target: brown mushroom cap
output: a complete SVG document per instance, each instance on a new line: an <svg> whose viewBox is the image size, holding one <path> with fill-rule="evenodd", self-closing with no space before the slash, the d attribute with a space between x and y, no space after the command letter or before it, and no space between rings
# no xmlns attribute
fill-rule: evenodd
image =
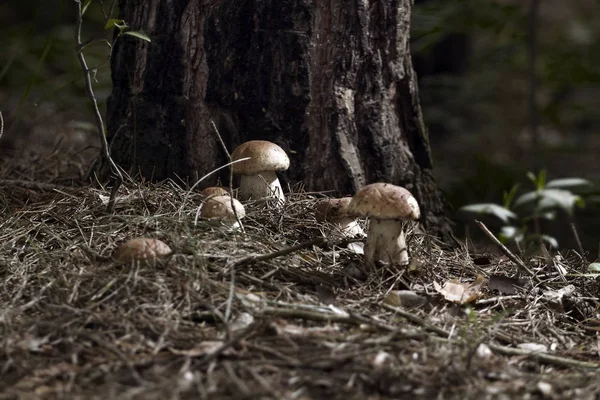
<svg viewBox="0 0 600 400"><path fill-rule="evenodd" d="M236 221L235 214L231 205L232 200L235 207L237 215L240 219L245 217L245 211L244 207L237 199L233 198L226 196L216 196L208 199L202 207L201 213L201 217L208 219L219 219L229 221Z"/></svg>
<svg viewBox="0 0 600 400"><path fill-rule="evenodd" d="M315 216L318 222L326 221L349 216L348 211L348 206L353 198L350 197L345 197L341 198L336 198L324 199L318 203L315 209L316 211Z"/></svg>
<svg viewBox="0 0 600 400"><path fill-rule="evenodd" d="M214 186L216 187L208 187L204 189L200 192L201 195L205 197L216 196L229 196L229 192L226 188L218 186Z"/></svg>
<svg viewBox="0 0 600 400"><path fill-rule="evenodd" d="M133 238L118 246L113 255L113 258L120 263L127 263L133 261L146 261L154 259L164 258L170 255L172 252L171 248L166 244L158 239L146 238Z"/></svg>
<svg viewBox="0 0 600 400"><path fill-rule="evenodd" d="M355 194L348 208L348 212L356 216L367 217L371 217L379 219L406 219L415 220L420 217L420 208L415 198L407 189L387 183L374 183L365 186Z"/></svg>
<svg viewBox="0 0 600 400"><path fill-rule="evenodd" d="M233 173L237 174L252 175L267 171L275 171L288 170L290 163L289 158L283 149L279 146L268 141L260 140L255 140L243 143L232 152L231 157L233 161L244 158L251 157L249 159L232 165L233 169Z"/></svg>

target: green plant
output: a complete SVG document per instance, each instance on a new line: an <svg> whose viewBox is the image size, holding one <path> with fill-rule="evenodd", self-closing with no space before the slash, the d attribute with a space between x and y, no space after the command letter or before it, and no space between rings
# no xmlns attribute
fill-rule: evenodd
<svg viewBox="0 0 600 400"><path fill-rule="evenodd" d="M97 66L89 67L85 58L84 53L85 47L98 43L102 43L107 45L109 49L107 60L110 58L114 42L124 35L129 35L150 42L150 38L143 33L132 31L124 20L115 19L111 18L116 6L116 0L112 1L107 11L105 11L103 2L99 1L105 18L104 25L105 30L113 29L117 28L119 32L112 44L105 39L99 39L91 38L86 41L82 41L81 36L84 15L94 0L87 0L82 4L81 0L75 0L77 11L77 21L75 33L76 45L76 53L84 76L86 91L94 111L97 128L97 133L102 147L102 151L101 155L109 164L114 177L114 182L106 208L107 212L112 212L118 190L123 181L123 177L118 167L111 158L109 146L107 141L104 123L93 88L92 81L97 69L103 64Z"/></svg>
<svg viewBox="0 0 600 400"><path fill-rule="evenodd" d="M488 203L480 203L463 206L460 210L463 214L472 215L480 215L485 214L497 218L502 224L498 236L503 243L514 242L520 247L526 247L531 244L542 242L553 248L558 248L559 244L556 238L542 232L541 221L555 221L562 211L571 222L575 207L585 207L584 199L579 193L591 187L593 183L581 178L566 178L547 181L546 171L542 170L537 175L531 172L526 173L534 188L516 197L520 185L515 185L508 191L503 193L503 199L502 204Z"/></svg>

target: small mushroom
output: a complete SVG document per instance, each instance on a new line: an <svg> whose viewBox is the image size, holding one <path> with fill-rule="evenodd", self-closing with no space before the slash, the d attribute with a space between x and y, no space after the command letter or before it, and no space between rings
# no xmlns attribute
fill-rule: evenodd
<svg viewBox="0 0 600 400"><path fill-rule="evenodd" d="M394 264L407 264L409 260L405 236L402 223L403 220L417 220L420 216L420 210L416 199L409 191L401 187L386 183L375 183L366 186L356 193L348 207L348 212L352 215L371 218L365 246L365 260L370 264L374 264L377 260Z"/></svg>
<svg viewBox="0 0 600 400"><path fill-rule="evenodd" d="M216 197L209 198L202 207L201 213L201 217L209 220L211 223L225 226L229 230L237 230L240 228L240 224L236 218L241 219L245 217L245 211L244 207L237 199L226 196L214 196ZM232 207L232 201L235 208L235 213Z"/></svg>
<svg viewBox="0 0 600 400"><path fill-rule="evenodd" d="M208 197L221 196L229 196L229 192L226 188L219 186L214 186L212 187L208 187L204 189L200 192L200 195L206 198Z"/></svg>
<svg viewBox="0 0 600 400"><path fill-rule="evenodd" d="M283 203L285 199L282 188L276 173L277 171L288 170L290 163L289 158L283 149L279 146L268 141L260 140L256 140L243 143L232 152L231 157L233 161L249 157L250 159L233 164L233 174L241 174L239 193L240 198L244 200L255 199L253 200L277 199L279 203Z"/></svg>
<svg viewBox="0 0 600 400"><path fill-rule="evenodd" d="M131 261L145 263L168 257L172 254L171 248L166 244L158 239L146 238L135 238L129 240L117 247L113 255L113 259L120 264L125 264L133 262Z"/></svg>
<svg viewBox="0 0 600 400"><path fill-rule="evenodd" d="M318 222L329 222L335 225L339 230L343 237L348 237L365 236L365 233L354 217L348 214L348 206L353 198L350 197L345 197L341 198L335 198L325 199L319 202L315 208L316 212L315 217Z"/></svg>

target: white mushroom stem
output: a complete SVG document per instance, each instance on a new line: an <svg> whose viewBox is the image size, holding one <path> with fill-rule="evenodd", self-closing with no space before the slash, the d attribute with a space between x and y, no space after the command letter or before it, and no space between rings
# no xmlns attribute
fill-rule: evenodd
<svg viewBox="0 0 600 400"><path fill-rule="evenodd" d="M331 222L337 225L341 233L346 237L364 237L365 234L362 228L354 218L346 217L341 217Z"/></svg>
<svg viewBox="0 0 600 400"><path fill-rule="evenodd" d="M368 263L373 264L378 261L382 261L392 264L407 265L409 260L408 250L401 220L385 219L381 220L379 219L371 218L365 248L365 258Z"/></svg>
<svg viewBox="0 0 600 400"><path fill-rule="evenodd" d="M270 198L277 199L279 204L285 202L285 197L279 180L275 172L270 171L266 171L255 175L241 175L239 193L240 198L246 200L250 199L261 200Z"/></svg>

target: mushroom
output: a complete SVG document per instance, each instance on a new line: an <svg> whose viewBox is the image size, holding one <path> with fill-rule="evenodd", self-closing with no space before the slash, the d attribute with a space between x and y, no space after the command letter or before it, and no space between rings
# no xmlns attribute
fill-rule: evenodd
<svg viewBox="0 0 600 400"><path fill-rule="evenodd" d="M215 186L211 187L208 187L204 189L200 192L200 195L207 198L207 197L222 196L229 196L229 192L226 188L219 186Z"/></svg>
<svg viewBox="0 0 600 400"><path fill-rule="evenodd" d="M277 145L268 141L260 140L255 140L243 143L232 152L231 157L233 161L249 157L250 159L233 164L233 174L241 174L239 193L240 198L244 200L252 199L257 200L261 200L273 198L277 199L279 203L283 203L285 199L282 188L276 173L277 171L288 170L290 162L288 157L283 149Z"/></svg>
<svg viewBox="0 0 600 400"><path fill-rule="evenodd" d="M146 238L135 238L129 240L117 247L113 255L113 259L120 264L124 264L131 263L132 261L144 263L167 257L172 254L171 248L166 244L158 239Z"/></svg>
<svg viewBox="0 0 600 400"><path fill-rule="evenodd" d="M377 261L388 262L392 264L407 264L409 260L402 220L417 220L420 216L420 210L416 199L409 191L401 187L386 183L374 183L366 186L356 193L348 207L348 212L352 215L371 218L365 246L365 258L368 264L373 264Z"/></svg>
<svg viewBox="0 0 600 400"><path fill-rule="evenodd" d="M201 217L208 219L211 223L223 225L229 230L237 230L241 227L236 217L236 213L239 220L245 217L245 211L244 207L237 199L226 196L214 196L216 197L209 198L202 207L201 213ZM232 202L235 208L235 214L232 206Z"/></svg>
<svg viewBox="0 0 600 400"><path fill-rule="evenodd" d="M354 217L348 214L348 206L353 198L349 197L344 197L342 198L336 198L324 199L317 204L315 217L318 222L326 221L335 225L344 237L348 237L365 236L365 233Z"/></svg>

